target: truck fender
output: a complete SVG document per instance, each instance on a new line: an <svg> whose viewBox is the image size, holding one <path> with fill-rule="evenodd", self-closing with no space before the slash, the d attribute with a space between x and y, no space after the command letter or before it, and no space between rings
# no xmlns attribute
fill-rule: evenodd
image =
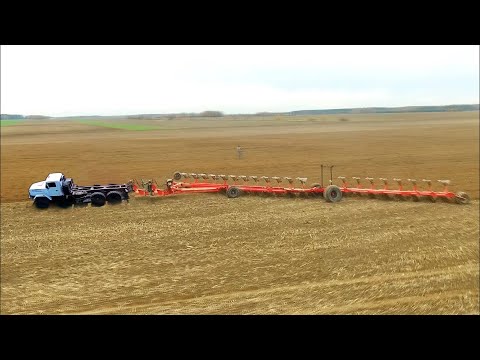
<svg viewBox="0 0 480 360"><path fill-rule="evenodd" d="M47 195L36 195L33 200L35 201L37 198L44 197L48 198L51 202L52 201L52 197L51 197Z"/></svg>

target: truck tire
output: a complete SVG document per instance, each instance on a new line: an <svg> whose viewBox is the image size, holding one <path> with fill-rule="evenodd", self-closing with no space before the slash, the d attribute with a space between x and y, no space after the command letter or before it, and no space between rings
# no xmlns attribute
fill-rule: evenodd
<svg viewBox="0 0 480 360"><path fill-rule="evenodd" d="M49 207L50 201L48 198L44 197L39 197L35 199L35 206L39 209L45 209Z"/></svg>
<svg viewBox="0 0 480 360"><path fill-rule="evenodd" d="M100 207L106 204L106 198L104 194L99 192L98 192L91 194L91 203L93 206Z"/></svg>
<svg viewBox="0 0 480 360"><path fill-rule="evenodd" d="M334 185L329 185L325 190L323 195L324 195L325 200L328 202L337 202L341 200L342 198L342 194L341 190L338 186Z"/></svg>
<svg viewBox="0 0 480 360"><path fill-rule="evenodd" d="M122 196L120 192L116 191L112 191L107 194L106 199L110 205L114 205L119 204L122 202Z"/></svg>
<svg viewBox="0 0 480 360"><path fill-rule="evenodd" d="M227 189L226 194L228 198L236 198L241 195L241 191L238 187L232 186L231 186Z"/></svg>

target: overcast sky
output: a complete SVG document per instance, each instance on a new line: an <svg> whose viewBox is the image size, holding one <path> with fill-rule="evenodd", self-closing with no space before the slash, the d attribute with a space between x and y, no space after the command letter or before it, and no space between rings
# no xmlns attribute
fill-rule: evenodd
<svg viewBox="0 0 480 360"><path fill-rule="evenodd" d="M25 46L3 45L1 49L1 113L10 114L62 116L81 115L115 115L149 113L201 112L207 110L218 110L227 114L355 107L468 104L479 104L479 46L318 46L238 46Z"/></svg>

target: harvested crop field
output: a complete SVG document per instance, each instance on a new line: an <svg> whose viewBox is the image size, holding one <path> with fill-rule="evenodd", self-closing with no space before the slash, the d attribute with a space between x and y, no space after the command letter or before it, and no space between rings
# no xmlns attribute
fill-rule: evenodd
<svg viewBox="0 0 480 360"><path fill-rule="evenodd" d="M375 114L207 119L144 120L137 123L155 130L131 131L117 124L130 124L132 120L112 120L113 127L73 120L25 121L1 129L1 314L330 314L479 314L479 112L453 112L448 113ZM368 177L450 179L452 191L466 191L474 201L468 205L371 199L350 196L338 203L327 203L321 198L298 198L246 196L231 200L220 194L181 195L164 198L134 198L129 203L116 206L38 210L26 199L29 184L44 179L49 172L61 171L81 184L125 182L131 178L155 178L160 184L177 171L224 174L308 177L308 184L319 182L320 164L335 164L334 175ZM235 149L238 144L244 149L243 159L238 159Z"/></svg>

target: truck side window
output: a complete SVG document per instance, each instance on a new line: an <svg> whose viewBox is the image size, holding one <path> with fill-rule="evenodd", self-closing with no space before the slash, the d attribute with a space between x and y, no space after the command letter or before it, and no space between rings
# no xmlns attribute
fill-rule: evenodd
<svg viewBox="0 0 480 360"><path fill-rule="evenodd" d="M47 185L49 188L56 187L56 186L55 182L48 182Z"/></svg>

